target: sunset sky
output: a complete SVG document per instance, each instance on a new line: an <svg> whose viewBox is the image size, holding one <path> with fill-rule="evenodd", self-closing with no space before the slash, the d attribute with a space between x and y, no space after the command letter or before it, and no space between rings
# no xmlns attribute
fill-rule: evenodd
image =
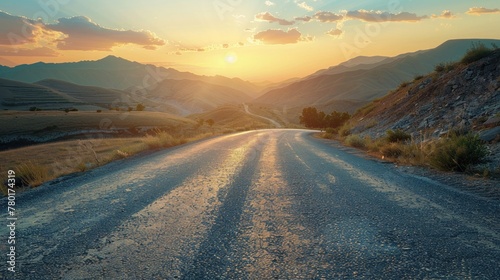
<svg viewBox="0 0 500 280"><path fill-rule="evenodd" d="M191 0L177 1L155 0L144 1L128 0L21 0L17 1L0 1L0 64L10 66L41 61L46 62L63 62L99 59L111 54L135 61L159 65L206 75L222 75L256 81L278 81L294 77L300 77L360 55L380 55L391 56L406 52L432 48L449 39L464 38L500 38L500 4L498 0L465 1L445 0L409 0L365 1L287 0L258 1L238 0Z"/></svg>

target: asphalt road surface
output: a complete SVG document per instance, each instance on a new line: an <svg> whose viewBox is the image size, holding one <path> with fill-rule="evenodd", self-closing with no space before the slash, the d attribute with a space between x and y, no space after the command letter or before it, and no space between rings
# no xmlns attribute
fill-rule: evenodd
<svg viewBox="0 0 500 280"><path fill-rule="evenodd" d="M393 165L365 159L328 141L314 138L311 131L274 129L241 133L213 138L151 154L123 160L17 196L17 257L15 274L2 270L2 278L7 279L470 279L500 279L500 204L498 200L483 198L428 179L403 172ZM6 240L6 227L2 226L1 237ZM2 256L7 251L6 242L2 242Z"/></svg>

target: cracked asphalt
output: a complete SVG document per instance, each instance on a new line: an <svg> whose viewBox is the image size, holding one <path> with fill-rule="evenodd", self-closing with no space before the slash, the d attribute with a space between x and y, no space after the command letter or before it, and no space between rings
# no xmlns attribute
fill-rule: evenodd
<svg viewBox="0 0 500 280"><path fill-rule="evenodd" d="M118 161L94 170L53 182L17 196L17 261L15 274L2 270L1 279L499 279L500 268L500 202L419 176L406 173L394 165L366 159L313 136L314 131L273 129L239 133L217 137L150 154ZM1 229L0 236L8 237L6 226ZM6 253L8 245L3 241L0 247Z"/></svg>

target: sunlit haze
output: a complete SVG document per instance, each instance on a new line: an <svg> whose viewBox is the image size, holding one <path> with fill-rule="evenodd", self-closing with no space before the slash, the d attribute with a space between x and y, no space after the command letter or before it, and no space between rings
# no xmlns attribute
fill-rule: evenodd
<svg viewBox="0 0 500 280"><path fill-rule="evenodd" d="M293 1L229 1L225 0L203 1L190 0L178 1L89 0L85 1L59 0L44 1L26 0L22 1L1 1L0 6L0 64L11 66L41 61L46 62L68 62L100 59L111 54L133 61L155 64L204 75L221 75L255 81L278 81L307 75L357 56L371 56L375 55L392 56L402 53L433 48L449 39L468 38L500 38L500 4L498 0L460 1L449 0L437 1L426 0L422 1L346 1L307 0Z"/></svg>

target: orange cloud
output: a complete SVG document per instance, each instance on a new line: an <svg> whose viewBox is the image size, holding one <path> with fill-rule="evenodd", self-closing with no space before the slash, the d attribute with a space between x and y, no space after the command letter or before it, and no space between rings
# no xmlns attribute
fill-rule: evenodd
<svg viewBox="0 0 500 280"><path fill-rule="evenodd" d="M452 12L448 10L444 10L440 15L432 15L432 18L443 18L448 19L455 18L455 16Z"/></svg>
<svg viewBox="0 0 500 280"><path fill-rule="evenodd" d="M256 20L263 21L271 22L276 22L280 24L281 25L292 25L296 22L292 21L288 21L284 19L278 18L274 16L271 13L267 12L263 12L265 13L260 13L255 16Z"/></svg>
<svg viewBox="0 0 500 280"><path fill-rule="evenodd" d="M473 8L469 8L467 12L465 13L473 15L487 14L491 14L500 13L500 9L496 8L494 9L490 9L482 7L471 7Z"/></svg>
<svg viewBox="0 0 500 280"><path fill-rule="evenodd" d="M20 45L37 43L44 38L50 38L54 39L62 35L50 30L46 29L43 22L29 19L24 17L16 16L0 11L0 45Z"/></svg>
<svg viewBox="0 0 500 280"><path fill-rule="evenodd" d="M262 42L266 44L291 44L296 43L300 41L309 40L308 38L302 38L302 34L298 30L294 28L287 31L272 29L260 32L254 35L254 39Z"/></svg>
<svg viewBox="0 0 500 280"><path fill-rule="evenodd" d="M165 41L159 38L153 33L149 31L136 31L128 30L124 31L105 28L93 22L90 18L81 16L59 19L57 24L46 25L49 29L64 33L67 37L58 41L57 45L59 49L68 50L101 50L108 51L115 46L127 44L133 44L140 45L148 49L156 49L157 46L165 45Z"/></svg>
<svg viewBox="0 0 500 280"><path fill-rule="evenodd" d="M300 21L308 22L312 20L312 17L308 16L304 16L306 17L296 17L295 20Z"/></svg>
<svg viewBox="0 0 500 280"><path fill-rule="evenodd" d="M413 22L428 18L427 16L418 16L414 13L402 12L397 14L387 13L389 12L375 11L360 10L356 11L347 11L346 17L350 19L356 19L367 22L387 22L391 21L393 22L400 21Z"/></svg>
<svg viewBox="0 0 500 280"><path fill-rule="evenodd" d="M335 28L331 29L331 30L327 32L327 34L332 36L334 37L338 37L343 34L343 31L339 29Z"/></svg>
<svg viewBox="0 0 500 280"><path fill-rule="evenodd" d="M313 17L317 20L321 22L335 22L343 19L343 17L342 15L338 15L334 13L326 11L319 11L318 13L317 11Z"/></svg>

